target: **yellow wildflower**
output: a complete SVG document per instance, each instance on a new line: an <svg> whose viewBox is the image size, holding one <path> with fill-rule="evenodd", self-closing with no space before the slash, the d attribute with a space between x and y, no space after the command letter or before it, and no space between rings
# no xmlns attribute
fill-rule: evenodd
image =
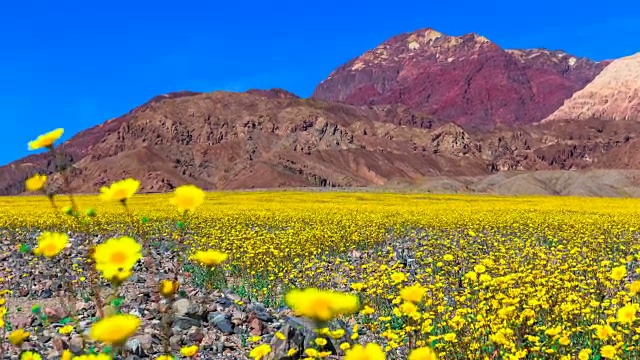
<svg viewBox="0 0 640 360"><path fill-rule="evenodd" d="M481 274L485 272L486 271L486 267L484 265L480 264L474 266L474 271L479 274Z"/></svg>
<svg viewBox="0 0 640 360"><path fill-rule="evenodd" d="M74 329L75 328L71 325L66 325L58 329L58 332L61 334L67 334L71 333Z"/></svg>
<svg viewBox="0 0 640 360"><path fill-rule="evenodd" d="M96 263L96 269L101 270L107 267L112 267L124 269L131 269L141 257L141 245L132 238L125 236L118 238L112 238L101 244L96 247L93 256Z"/></svg>
<svg viewBox="0 0 640 360"><path fill-rule="evenodd" d="M257 335L253 336L252 336L247 339L251 342L259 342L262 338L261 336Z"/></svg>
<svg viewBox="0 0 640 360"><path fill-rule="evenodd" d="M374 313L375 311L374 309L367 305L365 305L363 309L360 312L360 314L365 315L370 315Z"/></svg>
<svg viewBox="0 0 640 360"><path fill-rule="evenodd" d="M328 321L339 315L348 314L355 312L359 309L359 301L357 296L330 291L323 291L313 288L309 288L304 290L293 290L286 294L285 301L290 308L298 315L303 316L319 321Z"/></svg>
<svg viewBox="0 0 640 360"><path fill-rule="evenodd" d="M612 269L610 276L613 280L619 281L621 280L627 275L626 266L622 265L623 266L619 266Z"/></svg>
<svg viewBox="0 0 640 360"><path fill-rule="evenodd" d="M416 303L420 302L426 291L426 289L419 284L418 284L403 288L400 292L400 295L403 300L411 302Z"/></svg>
<svg viewBox="0 0 640 360"><path fill-rule="evenodd" d="M385 360L386 356L384 352L380 346L374 343L370 343L365 346L359 345L360 344L355 345L350 349L346 351L345 355L344 360Z"/></svg>
<svg viewBox="0 0 640 360"><path fill-rule="evenodd" d="M313 348L308 348L303 352L310 358L315 358L319 357L319 351Z"/></svg>
<svg viewBox="0 0 640 360"><path fill-rule="evenodd" d="M103 186L100 190L101 194L101 198L106 201L117 201L124 202L133 196L138 190L140 186L140 181L130 178L127 179L122 180L112 183L109 187Z"/></svg>
<svg viewBox="0 0 640 360"><path fill-rule="evenodd" d="M45 232L38 236L37 241L38 242L37 246L34 250L34 255L42 255L46 257L52 257L57 255L65 248L67 244L69 239L68 235L60 233Z"/></svg>
<svg viewBox="0 0 640 360"><path fill-rule="evenodd" d="M193 185L184 185L176 188L174 192L174 197L170 199L170 203L178 208L179 212L183 213L186 211L192 212L204 202L205 195L204 191L197 187Z"/></svg>
<svg viewBox="0 0 640 360"><path fill-rule="evenodd" d="M289 357L291 357L297 353L299 351L295 348L292 348L288 350L287 355Z"/></svg>
<svg viewBox="0 0 640 360"><path fill-rule="evenodd" d="M603 357L607 359L611 359L615 358L616 352L616 350L614 346L609 345L605 345L600 349L600 353L602 356Z"/></svg>
<svg viewBox="0 0 640 360"><path fill-rule="evenodd" d="M29 338L30 334L29 332L25 332L24 329L18 329L13 331L8 335L8 339L11 344L17 347L20 347L25 340Z"/></svg>
<svg viewBox="0 0 640 360"><path fill-rule="evenodd" d="M93 325L90 330L90 337L94 340L109 344L115 344L119 345L124 343L127 339L135 333L140 325L141 320L137 316L126 314L118 314L116 315L108 316L100 320Z"/></svg>
<svg viewBox="0 0 640 360"><path fill-rule="evenodd" d="M46 182L47 178L47 176L42 174L36 174L31 177L25 181L25 186L27 191L36 191L41 190L44 186Z"/></svg>
<svg viewBox="0 0 640 360"><path fill-rule="evenodd" d="M192 345L190 346L185 346L180 349L180 352L182 356L187 357L192 357L196 355L198 351L198 346L196 345Z"/></svg>
<svg viewBox="0 0 640 360"><path fill-rule="evenodd" d="M396 284L406 280L407 278L406 274L405 274L401 272L393 272L390 277L392 281Z"/></svg>
<svg viewBox="0 0 640 360"><path fill-rule="evenodd" d="M260 360L271 352L271 348L269 344L262 344L253 349L250 353L249 356L255 360Z"/></svg>
<svg viewBox="0 0 640 360"><path fill-rule="evenodd" d="M162 355L158 357L154 360L175 360L175 358L171 355Z"/></svg>
<svg viewBox="0 0 640 360"><path fill-rule="evenodd" d="M174 296L174 294L178 291L179 287L179 285L178 281L174 280L163 279L159 284L158 289L159 287L159 292L162 296L166 298L170 298Z"/></svg>
<svg viewBox="0 0 640 360"><path fill-rule="evenodd" d="M625 324L630 324L634 322L636 318L636 314L637 310L635 306L631 305L626 305L618 310L617 313L617 318L618 322Z"/></svg>
<svg viewBox="0 0 640 360"><path fill-rule="evenodd" d="M198 251L189 258L205 266L212 267L218 265L223 262L228 258L228 254L212 250L205 251Z"/></svg>
<svg viewBox="0 0 640 360"><path fill-rule="evenodd" d="M30 141L28 144L28 150L35 150L43 148L52 148L54 143L63 135L65 129L59 128L39 136L34 140Z"/></svg>
<svg viewBox="0 0 640 360"><path fill-rule="evenodd" d="M40 354L34 351L22 351L24 352L20 353L20 360L42 360L42 358Z"/></svg>
<svg viewBox="0 0 640 360"><path fill-rule="evenodd" d="M588 360L590 356L591 352L592 353L591 349L583 349L579 352L578 357L578 359L581 360Z"/></svg>
<svg viewBox="0 0 640 360"><path fill-rule="evenodd" d="M423 348L418 348L413 350L409 355L408 360L436 360L438 359L437 355L431 348L427 347L421 347Z"/></svg>

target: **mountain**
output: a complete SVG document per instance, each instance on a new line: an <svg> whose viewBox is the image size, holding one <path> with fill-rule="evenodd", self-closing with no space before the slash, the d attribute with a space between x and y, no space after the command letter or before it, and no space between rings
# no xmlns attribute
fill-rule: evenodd
<svg viewBox="0 0 640 360"><path fill-rule="evenodd" d="M355 105L369 105L402 104L412 109L421 110L441 119L463 125L492 126L496 124L528 124L540 121L558 109L566 99L592 81L608 63L579 58L560 51L550 51L542 49L522 50L505 50L480 35L449 36L432 29L423 29L395 36L371 50L339 67L317 86L312 97L319 100L334 101Z"/></svg>
<svg viewBox="0 0 640 360"><path fill-rule="evenodd" d="M78 134L60 146L59 151L67 154L66 160L72 167L71 187L77 192L94 192L101 186L123 177L134 176L142 181L144 191L165 191L183 183L192 183L208 189L230 189L264 187L319 186L346 186L380 184L392 178L416 178L439 171L458 171L450 165L445 151L441 157L428 152L423 156L411 156L416 146L429 144L429 130L435 125L428 115L408 111L404 106L388 106L369 109L302 99L278 90L243 93L218 92L207 94L182 93L160 96L124 115ZM0 193L15 194L24 191L24 180L32 174L41 171L52 173L55 165L47 153L27 157L0 169ZM479 174L484 171L482 165L464 159L465 171ZM406 123L412 127L399 126Z"/></svg>
<svg viewBox="0 0 640 360"><path fill-rule="evenodd" d="M611 120L640 120L640 53L615 60L602 71L594 80L581 90L573 94L571 98L567 99L561 107L543 121L551 121L559 119L582 119L597 118Z"/></svg>
<svg viewBox="0 0 640 360"><path fill-rule="evenodd" d="M504 193L542 193L571 195L640 195L640 121L614 121L610 120L639 120L640 54L608 62L595 62L561 52L539 49L506 51L480 35L448 36L431 29L425 29L396 36L335 70L328 79L319 84L311 99L303 99L285 89L252 89L242 93L223 92L203 93L183 91L156 96L128 113L81 132L56 148L61 161L55 162L49 154L31 155L0 168L0 195L24 193L24 180L36 173L52 174L51 184L56 189L64 183L56 169L62 163L73 191L90 193L115 180L133 176L142 181L142 192L162 192L190 182L208 190L293 187L373 187Z"/></svg>
<svg viewBox="0 0 640 360"><path fill-rule="evenodd" d="M364 107L299 98L278 89L245 93L218 92L201 94L184 92L159 96L123 116L79 133L59 147L70 167L70 185L75 192L95 192L103 185L130 176L141 179L143 192L167 191L187 182L209 189L234 189L319 186L336 187L369 186L413 186L433 177L482 177L508 170L640 169L640 140L634 134L640 134L640 122L580 121L556 121L538 125L496 126L492 131L483 131L438 120L423 112L412 110L403 105L380 105ZM54 164L49 154L37 154L0 168L0 194L18 194L24 192L24 180L36 172L53 173Z"/></svg>

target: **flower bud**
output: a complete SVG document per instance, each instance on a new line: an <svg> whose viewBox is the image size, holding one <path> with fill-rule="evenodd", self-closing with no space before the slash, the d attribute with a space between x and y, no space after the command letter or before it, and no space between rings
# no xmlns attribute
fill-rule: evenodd
<svg viewBox="0 0 640 360"><path fill-rule="evenodd" d="M160 282L159 287L159 292L162 296L166 298L170 298L173 297L178 290L179 288L179 283L175 280L169 280L165 279Z"/></svg>

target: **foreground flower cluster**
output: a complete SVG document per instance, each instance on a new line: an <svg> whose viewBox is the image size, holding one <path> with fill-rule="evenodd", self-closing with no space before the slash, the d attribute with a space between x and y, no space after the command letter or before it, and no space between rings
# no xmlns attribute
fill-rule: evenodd
<svg viewBox="0 0 640 360"><path fill-rule="evenodd" d="M189 255L180 261L196 263L220 279L229 289L270 306L291 308L292 313L314 322L316 336L310 347L288 349L290 357L319 359L337 355L347 359L640 359L640 323L638 316L640 285L640 209L638 200L529 197L525 198L298 192L204 193L195 186L179 187L172 195L136 196L140 183L129 178L102 188L100 197L78 196L73 200L57 199L55 212L46 208L49 198L10 198L0 206L0 229L39 229L34 255L43 260L63 258L72 234L90 231L109 236L93 250L84 280L89 287L107 283L116 293L148 255L149 241L169 237ZM140 318L116 312L96 319L88 333L106 358L111 358L128 338L146 326ZM288 335L277 332L270 338L249 338L245 356L255 359L268 359L278 341L286 341ZM171 303L181 287L178 275L160 280L157 293ZM176 353L167 352L161 359L199 356L196 343ZM30 339L28 334L7 330L7 341L19 348ZM43 189L47 180L33 177L27 187L34 192ZM25 350L22 357L36 359L39 355ZM88 229L84 218L97 218ZM40 142L48 147L49 139L46 135Z"/></svg>

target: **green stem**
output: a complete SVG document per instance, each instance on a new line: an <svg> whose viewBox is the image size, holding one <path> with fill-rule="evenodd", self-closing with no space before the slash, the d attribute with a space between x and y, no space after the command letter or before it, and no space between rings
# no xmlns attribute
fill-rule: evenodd
<svg viewBox="0 0 640 360"><path fill-rule="evenodd" d="M63 182L64 187L68 192L69 199L71 203L73 212L77 214L78 208L77 204L75 198L71 189L70 182L68 176L68 172L63 169L63 164L59 160L60 157L54 146L52 146L49 148L55 161L56 167L56 172L60 172Z"/></svg>

